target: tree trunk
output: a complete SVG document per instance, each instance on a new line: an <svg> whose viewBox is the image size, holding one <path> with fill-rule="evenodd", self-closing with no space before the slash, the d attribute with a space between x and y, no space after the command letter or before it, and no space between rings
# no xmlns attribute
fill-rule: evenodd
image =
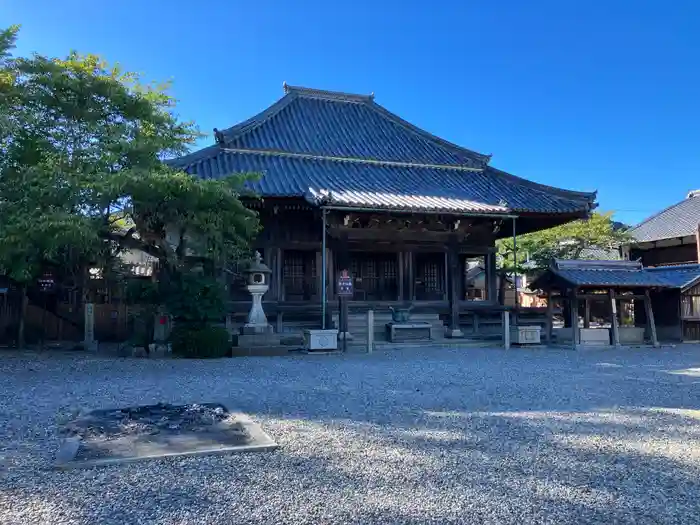
<svg viewBox="0 0 700 525"><path fill-rule="evenodd" d="M24 349L26 344L25 339L25 322L28 303L28 299L27 295L26 284L21 287L21 302L19 323L18 330L17 341L17 345L19 349Z"/></svg>

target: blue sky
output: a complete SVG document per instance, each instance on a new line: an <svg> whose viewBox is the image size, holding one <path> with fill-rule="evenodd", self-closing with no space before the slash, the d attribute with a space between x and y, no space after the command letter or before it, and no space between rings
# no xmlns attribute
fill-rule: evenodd
<svg viewBox="0 0 700 525"><path fill-rule="evenodd" d="M377 102L425 129L471 149L493 154L492 165L538 182L575 189L598 190L601 209L615 211L618 219L633 223L685 197L688 190L700 188L700 30L700 2L690 0L490 1L355 0L351 2L283 0L197 2L153 0L106 2L75 0L5 0L0 8L0 24L22 23L18 52L63 55L71 49L96 53L156 80L172 79L182 118L195 120L204 131L227 127L258 112L282 96L282 83L376 95Z"/></svg>

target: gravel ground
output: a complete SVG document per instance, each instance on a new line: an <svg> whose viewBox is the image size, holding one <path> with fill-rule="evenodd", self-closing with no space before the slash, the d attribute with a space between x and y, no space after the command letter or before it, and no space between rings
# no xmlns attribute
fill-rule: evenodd
<svg viewBox="0 0 700 525"><path fill-rule="evenodd" d="M77 355L0 354L0 523L42 524L213 523L277 524L384 523L514 523L700 523L700 347L686 346L673 349L575 352L563 350L501 350L493 349L381 352L371 355L309 356L194 361L87 358ZM117 466L60 472L49 468L58 444L58 426L77 411L161 402L175 403L223 401L231 409L245 411L283 447L271 453L160 460Z"/></svg>

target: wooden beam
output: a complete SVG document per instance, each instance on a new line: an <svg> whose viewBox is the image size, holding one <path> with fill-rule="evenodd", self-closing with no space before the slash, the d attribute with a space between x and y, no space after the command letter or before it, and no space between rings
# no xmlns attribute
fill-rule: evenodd
<svg viewBox="0 0 700 525"><path fill-rule="evenodd" d="M553 332L553 305L554 297L552 294L551 290L547 290L547 302L546 325L546 332L545 336L548 344L552 344Z"/></svg>
<svg viewBox="0 0 700 525"><path fill-rule="evenodd" d="M608 293L602 294L583 294L579 293L576 297L580 300L593 300L606 301L610 298ZM645 299L643 294L627 294L625 295L620 295L620 299L628 300L637 299Z"/></svg>
<svg viewBox="0 0 700 525"><path fill-rule="evenodd" d="M645 293L645 301L644 301L647 320L647 324L650 330L652 341L653 347L659 347L655 323L649 290L646 290Z"/></svg>
<svg viewBox="0 0 700 525"><path fill-rule="evenodd" d="M611 322L613 339L613 343L616 348L620 347L619 327L617 311L617 300L615 292L612 288L609 292L611 308L612 318Z"/></svg>

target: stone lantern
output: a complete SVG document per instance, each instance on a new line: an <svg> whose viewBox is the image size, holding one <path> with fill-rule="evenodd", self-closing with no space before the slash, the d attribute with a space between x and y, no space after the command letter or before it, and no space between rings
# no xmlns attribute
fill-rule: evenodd
<svg viewBox="0 0 700 525"><path fill-rule="evenodd" d="M262 306L262 297L268 291L271 269L262 262L262 258L259 252L256 252L254 259L244 273L246 274L246 288L250 293L252 297L252 303L247 320L241 331L244 335L267 334L274 332L271 326L268 322Z"/></svg>

